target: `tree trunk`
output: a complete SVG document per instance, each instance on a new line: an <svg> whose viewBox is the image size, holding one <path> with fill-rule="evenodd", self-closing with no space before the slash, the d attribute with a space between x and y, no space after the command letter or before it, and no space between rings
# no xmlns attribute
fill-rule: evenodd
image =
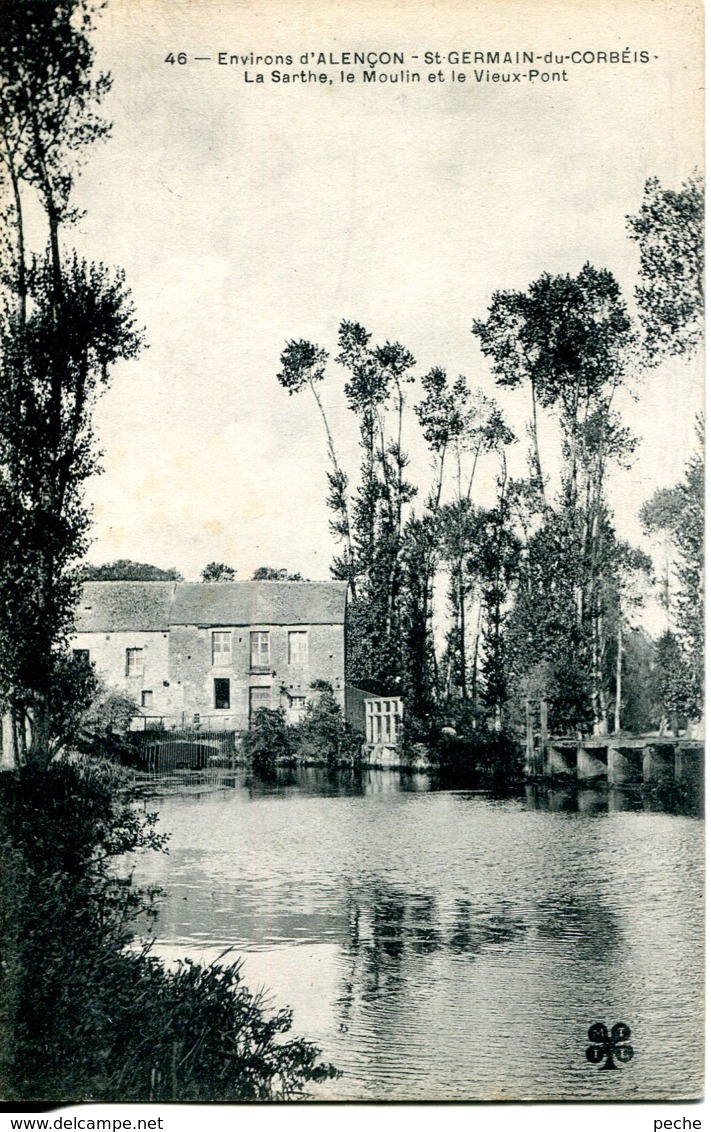
<svg viewBox="0 0 711 1132"><path fill-rule="evenodd" d="M463 564L460 559L458 571L459 636L461 693L462 699L466 701L468 696L466 652L466 641L465 620L466 616L465 607L465 598L463 576Z"/></svg>
<svg viewBox="0 0 711 1132"><path fill-rule="evenodd" d="M534 447L534 456L539 479L541 492L544 508L547 507L543 474L538 437L537 418L537 405L535 387L535 383L532 378L531 383L532 413L532 428Z"/></svg>
<svg viewBox="0 0 711 1132"><path fill-rule="evenodd" d="M534 753L533 730L533 720L530 700L526 699L525 704L526 726L526 770L529 774L534 772Z"/></svg>
<svg viewBox="0 0 711 1132"><path fill-rule="evenodd" d="M615 709L614 730L616 734L620 734L621 726L622 679L622 621L621 617L618 623L617 638L616 681Z"/></svg>
<svg viewBox="0 0 711 1132"><path fill-rule="evenodd" d="M471 677L472 677L472 696L475 706L478 704L478 652L481 628L482 606L482 602L480 597L478 607L477 621L473 651L473 657Z"/></svg>
<svg viewBox="0 0 711 1132"><path fill-rule="evenodd" d="M342 477L345 484L346 478L339 465L332 435L322 402L312 380L309 384L320 412L326 432L328 452L334 472L337 476ZM357 593L355 581L355 558L352 539L350 517L347 505L344 501L343 516L346 528L346 546L349 565L349 588L352 600L357 599Z"/></svg>
<svg viewBox="0 0 711 1132"><path fill-rule="evenodd" d="M29 758L36 766L47 766L50 760L50 714L46 696L36 694L32 715L31 740L28 754Z"/></svg>
<svg viewBox="0 0 711 1132"><path fill-rule="evenodd" d="M545 773L549 765L548 754L549 739L548 728L548 704L546 700L541 700L539 705L540 711L540 746L541 772Z"/></svg>

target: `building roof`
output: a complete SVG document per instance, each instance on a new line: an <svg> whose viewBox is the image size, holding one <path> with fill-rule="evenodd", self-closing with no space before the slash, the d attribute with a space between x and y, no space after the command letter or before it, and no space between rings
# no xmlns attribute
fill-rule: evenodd
<svg viewBox="0 0 711 1132"><path fill-rule="evenodd" d="M273 582L195 583L112 581L84 582L76 617L76 632L165 631L172 625L220 626L255 625L342 624L345 618L346 584L341 582Z"/></svg>
<svg viewBox="0 0 711 1132"><path fill-rule="evenodd" d="M76 615L76 628L77 632L168 631L170 623L170 611L176 583L161 581L144 582L132 581L94 581L84 583Z"/></svg>
<svg viewBox="0 0 711 1132"><path fill-rule="evenodd" d="M260 581L250 582L178 584L171 614L171 624L208 626L217 625L243 625L342 624L345 618L346 584L341 582L291 582Z"/></svg>

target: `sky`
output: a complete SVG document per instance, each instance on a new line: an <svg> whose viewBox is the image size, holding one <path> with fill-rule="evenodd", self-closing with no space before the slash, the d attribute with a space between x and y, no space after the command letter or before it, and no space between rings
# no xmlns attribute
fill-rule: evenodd
<svg viewBox="0 0 711 1132"><path fill-rule="evenodd" d="M104 113L113 121L112 137L89 153L76 194L85 215L70 237L84 255L124 268L148 346L137 360L117 365L95 417L104 471L88 488L94 519L91 562L128 558L176 567L190 580L211 560L228 562L246 579L258 565L285 566L313 579L327 578L334 549L325 505L327 457L322 423L308 394L291 398L276 382L280 353L289 338L309 338L335 354L340 319L358 320L380 341L399 341L415 355L418 375L437 365L496 396L519 439L511 454L512 475L525 473L527 394L497 389L470 329L498 289L523 289L544 272L577 274L586 261L613 271L631 305L638 263L636 247L626 234L625 216L638 210L648 176L676 189L703 162L701 5L683 2L493 3L361 3L152 0L110 0L95 37L98 65L114 76ZM636 400L624 393L616 405L640 440L633 469L611 479L609 492L619 534L635 542L642 538L636 512L657 487L678 482L693 444L693 423L702 398L702 361L670 363L637 378ZM498 70L475 62L426 66L424 52L524 51L563 54L649 51L649 63L535 63L535 69L567 73L557 81L528 80L529 64L500 65L498 71L523 73L520 83L476 82L475 70ZM363 83L364 66L309 66L334 80L325 84L273 83L270 72L299 72L302 52L355 52L405 52L406 67L378 65L377 72L419 71L421 83ZM344 370L331 360L322 392L340 457L354 477L358 466L356 422L343 401ZM405 436L412 478L426 491L432 472L410 412ZM292 67L219 65L219 54L292 54ZM556 438L551 422L544 422L544 466L554 474ZM493 468L483 467L474 498L489 503ZM340 70L354 72L355 83L340 83ZM164 62L184 50L187 64ZM451 70L465 73L465 83L450 81ZM268 81L247 84L260 70ZM446 81L427 81L440 69Z"/></svg>

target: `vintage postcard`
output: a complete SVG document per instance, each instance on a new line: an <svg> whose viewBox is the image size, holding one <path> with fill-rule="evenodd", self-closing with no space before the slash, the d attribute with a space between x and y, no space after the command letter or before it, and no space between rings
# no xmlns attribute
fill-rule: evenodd
<svg viewBox="0 0 711 1132"><path fill-rule="evenodd" d="M4 0L0 7L0 178L3 268L0 319L0 690L2 754L0 1090L6 1105L138 1102L678 1102L702 1098L704 921L703 428L704 9L694 0L460 0L363 2L246 0Z"/></svg>

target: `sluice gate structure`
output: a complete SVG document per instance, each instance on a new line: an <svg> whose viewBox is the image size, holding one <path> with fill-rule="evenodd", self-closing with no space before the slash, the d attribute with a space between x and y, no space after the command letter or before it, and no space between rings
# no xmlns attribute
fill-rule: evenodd
<svg viewBox="0 0 711 1132"><path fill-rule="evenodd" d="M536 745L527 741L525 766L527 775L547 777L566 776L580 781L606 779L609 785L671 783L701 785L704 774L704 741L695 739L651 736L635 737L613 735L585 738L546 738Z"/></svg>

